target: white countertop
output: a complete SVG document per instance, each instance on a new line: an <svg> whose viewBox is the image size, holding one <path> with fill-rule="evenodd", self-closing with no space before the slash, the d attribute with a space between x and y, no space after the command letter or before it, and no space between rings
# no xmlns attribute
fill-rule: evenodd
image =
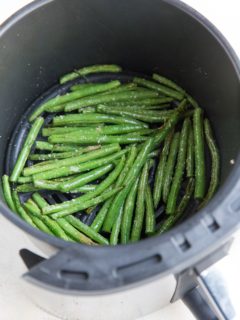
<svg viewBox="0 0 240 320"><path fill-rule="evenodd" d="M20 249L27 248L37 253L40 252L22 231L18 229L4 218L0 215L1 234L0 257L1 257L0 266L0 320L16 320L20 319L29 320L57 320L57 318L49 315L32 304L23 294L21 290L19 277L26 269L17 254ZM240 57L240 43L239 39L240 21L240 4L239 0L185 0L185 2L192 6L214 23L230 42ZM176 303L165 308L154 314L145 317L141 320L156 320L160 319L173 320L180 319L189 320L193 320L194 318L181 301ZM31 1L28 0L0 0L0 23L17 10ZM240 254L238 249L240 244L239 236L231 251L232 262L236 265L240 266ZM226 272L228 272L228 266L226 266ZM236 292L239 287L240 286L236 286Z"/></svg>

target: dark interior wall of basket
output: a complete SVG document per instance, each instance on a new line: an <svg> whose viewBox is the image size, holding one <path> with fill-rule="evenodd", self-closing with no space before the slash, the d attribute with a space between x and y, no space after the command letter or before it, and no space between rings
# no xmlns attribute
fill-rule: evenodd
<svg viewBox="0 0 240 320"><path fill-rule="evenodd" d="M239 82L235 71L227 56L214 38L197 22L177 9L171 11L168 3L152 0L135 0L124 2L115 0L107 1L88 0L84 1L72 0L57 0L49 3L16 23L15 27L8 31L1 37L0 56L0 95L1 99L0 108L0 169L3 175L5 156L8 140L24 112L33 101L56 82L59 76L77 67L100 63L116 63L121 65L127 70L138 71L148 74L154 70L174 80L192 94L206 111L212 122L221 154L222 168L222 183L231 169L230 160L236 158L238 152L240 131L239 123L240 113L240 105Z"/></svg>

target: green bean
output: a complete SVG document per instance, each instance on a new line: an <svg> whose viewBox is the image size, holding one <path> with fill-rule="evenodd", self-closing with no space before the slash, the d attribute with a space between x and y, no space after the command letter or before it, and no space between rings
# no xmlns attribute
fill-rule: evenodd
<svg viewBox="0 0 240 320"><path fill-rule="evenodd" d="M174 214L169 216L161 225L160 228L157 233L160 234L161 234L164 232L169 230L179 219L182 215L186 209L189 202L194 191L194 178L189 178L185 193L180 202Z"/></svg>
<svg viewBox="0 0 240 320"><path fill-rule="evenodd" d="M100 244L107 245L109 244L109 241L101 235L95 231L90 227L87 225L83 223L78 219L73 216L69 215L71 216L67 216L66 219L70 224L78 230L83 233L96 242Z"/></svg>
<svg viewBox="0 0 240 320"><path fill-rule="evenodd" d="M112 72L121 72L122 70L122 68L120 66L112 64L106 65L108 64L104 65L94 65L86 67L81 68L73 72L69 73L65 75L60 78L60 84L63 84L71 80L78 78L78 77L87 75L93 73Z"/></svg>
<svg viewBox="0 0 240 320"><path fill-rule="evenodd" d="M77 165L77 164L89 161L89 160L98 159L110 154L121 149L120 148L119 144L112 144L110 145L101 147L101 149L97 150L91 151L91 148L89 148L90 153L80 155L65 159L57 160L53 163L45 165L39 166L34 165L26 168L24 169L23 174L25 176L34 175L40 172L42 173L49 170L54 169L58 166L59 171L60 171L62 167L71 166Z"/></svg>
<svg viewBox="0 0 240 320"><path fill-rule="evenodd" d="M113 224L117 217L120 211L120 209L124 202L133 184L137 178L139 174L147 159L149 152L153 149L154 145L154 140L153 138L149 138L143 145L135 160L133 165L130 169L125 178L123 184L125 187L119 193L115 198L110 208L107 216L104 222L104 223L103 227L104 231L110 232Z"/></svg>
<svg viewBox="0 0 240 320"><path fill-rule="evenodd" d="M186 176L189 177L193 177L194 175L194 146L193 133L191 124L189 129L188 144L187 154L186 165Z"/></svg>
<svg viewBox="0 0 240 320"><path fill-rule="evenodd" d="M29 132L16 162L12 173L10 177L10 181L15 182L16 182L22 171L26 162L32 147L43 124L44 120L42 117L36 119L31 128Z"/></svg>
<svg viewBox="0 0 240 320"><path fill-rule="evenodd" d="M117 178L122 170L125 162L125 156L123 156L118 164L112 172L99 184L97 186L94 191L79 197L71 200L72 201L66 201L62 203L54 205L49 206L45 208L43 208L43 212L44 214L48 214L56 212L70 207L88 200L100 194L113 184L113 183Z"/></svg>
<svg viewBox="0 0 240 320"><path fill-rule="evenodd" d="M110 197L103 205L101 209L100 209L91 225L91 228L98 232L100 231L103 224L109 208L112 202L112 200Z"/></svg>
<svg viewBox="0 0 240 320"><path fill-rule="evenodd" d="M213 136L213 132L209 121L210 120L206 119L204 121L204 131L206 139L207 144L210 152L212 165L211 163L211 175L209 187L204 199L201 203L199 207L199 208L203 208L210 200L213 196L219 184L220 168L220 158L218 148L215 141Z"/></svg>
<svg viewBox="0 0 240 320"><path fill-rule="evenodd" d="M52 135L59 134L67 134L72 132L76 132L77 131L82 130L82 127L47 127L42 129L42 135L45 137ZM49 149L45 148L40 150L52 150L54 146L54 145L51 144L47 142L44 142L44 144L49 145ZM76 149L76 146L73 146L73 150L66 150L68 151L72 151ZM90 127L87 127L87 131L89 128ZM42 142L41 140L40 142ZM85 129L86 131L86 128ZM36 143L37 145L37 142Z"/></svg>
<svg viewBox="0 0 240 320"><path fill-rule="evenodd" d="M17 183L21 184L30 183L32 182L32 177L31 176L29 177L19 177L17 181Z"/></svg>
<svg viewBox="0 0 240 320"><path fill-rule="evenodd" d="M43 172L33 175L33 180L48 180L61 177L67 177L67 176L79 173L102 166L109 163L113 163L114 161L118 159L125 154L128 150L125 149L108 156L79 164L80 165L73 165L54 169Z"/></svg>
<svg viewBox="0 0 240 320"><path fill-rule="evenodd" d="M32 195L33 199L39 208L40 208L38 212L39 216L42 220L48 227L52 232L53 234L62 239L68 241L72 241L72 240L69 236L68 237L64 231L57 222L46 216L41 215L41 213L40 209L46 206L47 205L48 205L47 201L38 193L35 193Z"/></svg>
<svg viewBox="0 0 240 320"><path fill-rule="evenodd" d="M103 193L97 197L90 200L85 201L81 203L79 203L62 211L57 212L51 215L52 218L55 219L59 219L60 217L64 217L66 216L87 208L90 207L94 206L102 202L103 202L121 190L121 188L115 188L115 189L108 191L107 191Z"/></svg>
<svg viewBox="0 0 240 320"><path fill-rule="evenodd" d="M87 123L85 124L92 123L104 123L123 124L142 125L142 127L147 127L149 126L140 121L129 117L124 117L113 115L108 115L96 113L92 113L90 114L74 114L59 116L53 118L53 125L57 126L74 125L78 125L82 123Z"/></svg>
<svg viewBox="0 0 240 320"><path fill-rule="evenodd" d="M175 173L173 177L172 183L169 194L166 207L166 213L169 214L174 214L176 207L177 200L179 193L184 172L186 159L187 147L187 143L189 128L190 122L189 118L188 118L184 120L184 121L180 136L179 148L177 162L175 170Z"/></svg>
<svg viewBox="0 0 240 320"><path fill-rule="evenodd" d="M92 191L94 191L95 190L97 185L93 184L87 184L89 185L85 184L87 185L82 186L70 191L69 193L86 193Z"/></svg>
<svg viewBox="0 0 240 320"><path fill-rule="evenodd" d="M132 83L127 83L115 88L109 90L104 93L105 94L111 93L114 92L120 92L132 90L136 88L137 86L136 84ZM93 85L93 83L90 83L86 84L78 84L71 87L70 90L73 91L81 90L83 88L88 87Z"/></svg>
<svg viewBox="0 0 240 320"><path fill-rule="evenodd" d="M83 153L82 150L77 150L75 151L66 152L60 153L61 152L56 153L40 154L31 154L29 157L30 160L35 161L42 161L56 159L64 159L72 157L77 156Z"/></svg>
<svg viewBox="0 0 240 320"><path fill-rule="evenodd" d="M29 212L32 220L39 230L40 230L48 234L53 235L52 231L51 231L45 223L41 220L40 216L40 212L36 215L35 213L37 208L39 211L39 209L34 202L30 199L28 199L28 201L24 203L24 205L25 209ZM36 208L34 207L35 205L36 207Z"/></svg>
<svg viewBox="0 0 240 320"><path fill-rule="evenodd" d="M84 174L79 175L75 178L65 181L67 182L62 182L59 186L59 190L63 192L67 192L73 190L99 178L108 172L113 168L113 165L112 164L108 164L106 165L98 168Z"/></svg>
<svg viewBox="0 0 240 320"><path fill-rule="evenodd" d="M128 172L132 166L135 159L137 155L137 148L134 144L129 150L128 156L126 162L122 171L118 177L117 181L116 182L115 187L119 187L122 186L123 183L126 176ZM109 208L113 201L114 201L114 197L113 197L108 200L108 204L106 205L107 209L103 208L102 212L101 213L99 212L95 220L96 220L96 222L97 226L101 228L103 224ZM98 217L99 215L99 219Z"/></svg>
<svg viewBox="0 0 240 320"><path fill-rule="evenodd" d="M78 111L80 114L82 112L83 114L96 113L96 108L94 107L85 107L87 108L82 108L82 110L80 108Z"/></svg>
<svg viewBox="0 0 240 320"><path fill-rule="evenodd" d="M46 206L48 205L48 203L38 192L34 192L32 195L32 197L35 202L40 209L41 209ZM41 215L41 212L40 213Z"/></svg>
<svg viewBox="0 0 240 320"><path fill-rule="evenodd" d="M144 109L144 112L132 110L133 111L127 110L123 108L120 109L116 107L111 107L100 105L97 107L97 111L101 113L104 113L112 115L127 116L131 117L135 119L151 123L157 123L166 121L172 114L173 116L174 111L170 110L171 111L159 111L161 112L155 111L147 111L147 113Z"/></svg>
<svg viewBox="0 0 240 320"><path fill-rule="evenodd" d="M6 202L8 206L12 211L16 212L16 208L12 198L11 190L9 182L9 176L5 174L2 178L3 192L4 197Z"/></svg>
<svg viewBox="0 0 240 320"><path fill-rule="evenodd" d="M128 83L124 84L116 88L111 89L108 91L103 94L109 94L122 92L126 92L131 91L137 89L137 85L133 83Z"/></svg>
<svg viewBox="0 0 240 320"><path fill-rule="evenodd" d="M204 143L203 126L202 113L202 109L198 108L197 107L194 111L193 120L193 125L194 143L195 165L195 188L194 197L197 199L201 199L204 197L205 193L205 164Z"/></svg>
<svg viewBox="0 0 240 320"><path fill-rule="evenodd" d="M66 113L83 107L94 106L99 104L113 102L117 102L133 100L139 100L149 98L157 97L159 93L155 92L144 92L128 91L126 92L122 92L110 94L91 96L92 97L87 97L74 101L67 103L66 104L64 109Z"/></svg>
<svg viewBox="0 0 240 320"><path fill-rule="evenodd" d="M33 185L35 184L32 183L25 183L27 184L22 184L16 187L16 191L20 193L32 192L37 191L41 188L38 187Z"/></svg>
<svg viewBox="0 0 240 320"><path fill-rule="evenodd" d="M36 227L36 226L29 215L28 214L22 206L16 190L13 190L12 192L12 196L16 210L16 211L21 218L26 222L31 225L31 226Z"/></svg>
<svg viewBox="0 0 240 320"><path fill-rule="evenodd" d="M140 238L143 225L145 210L145 199L146 189L148 178L148 162L146 162L143 168L139 181L137 195L136 205L135 216L133 222L132 230L131 235L131 242L134 242L139 240Z"/></svg>
<svg viewBox="0 0 240 320"><path fill-rule="evenodd" d="M57 182L49 180L34 180L34 184L33 185L34 187L32 191L45 190L55 190L60 191L60 188L61 182Z"/></svg>
<svg viewBox="0 0 240 320"><path fill-rule="evenodd" d="M188 94L187 93L187 98L191 105L195 108L199 108L199 106L197 102L195 102L197 101L192 98L194 97L192 97Z"/></svg>
<svg viewBox="0 0 240 320"><path fill-rule="evenodd" d="M123 244L127 244L129 241L131 228L134 210L137 192L138 187L139 179L136 179L136 180L132 186L130 191L126 199L126 202L125 202L123 215L121 227L121 243Z"/></svg>
<svg viewBox="0 0 240 320"><path fill-rule="evenodd" d="M116 220L113 225L112 230L110 237L110 244L113 245L117 245L120 231L122 219L123 213L123 207L124 207L122 204L122 208L121 206L119 214Z"/></svg>
<svg viewBox="0 0 240 320"><path fill-rule="evenodd" d="M78 135L87 133L88 134L118 134L122 134L126 133L137 132L143 130L143 126L141 125L136 125L128 124L130 125L123 124L125 125L113 125L93 127L60 127L50 128L46 129L45 135L48 136L73 136L78 134ZM70 129L68 133L66 129ZM74 129L73 132L71 129ZM64 129L63 131L60 129ZM76 150L76 145L75 148Z"/></svg>
<svg viewBox="0 0 240 320"><path fill-rule="evenodd" d="M110 135L94 134L86 132L83 134L79 134L79 136L76 132L74 135L68 134L70 135L54 135L49 137L49 142L55 143L59 142L70 143L74 143L83 145L95 143L102 144L118 143L121 144L128 144L145 141L148 138L141 135L138 135L137 133L121 135Z"/></svg>
<svg viewBox="0 0 240 320"><path fill-rule="evenodd" d="M80 90L62 95L56 97L40 105L31 115L29 119L31 121L35 120L41 114L46 111L50 112L53 111L55 112L62 111L62 109L61 105L71 103L72 101L76 101L76 100L87 96L91 96L97 94L97 93L106 91L109 89L114 88L121 85L119 84L122 84L117 80L115 80L108 83L102 84L93 84L92 86L86 87L81 90Z"/></svg>
<svg viewBox="0 0 240 320"><path fill-rule="evenodd" d="M74 92L68 93L64 95L60 96L58 96L48 101L41 106L45 106L44 110L51 110L52 107L58 106L87 96L91 96L102 92L106 92L109 90L120 86L121 84L118 80L114 80L106 83L97 83L90 85L92 86L84 87L80 90L78 90Z"/></svg>
<svg viewBox="0 0 240 320"><path fill-rule="evenodd" d="M139 78L134 78L133 82L138 84L139 85L155 90L160 93L178 100L182 100L184 97L184 95L182 93L175 90L173 90L167 87L160 84L155 83L155 82Z"/></svg>
<svg viewBox="0 0 240 320"><path fill-rule="evenodd" d="M143 105L128 105L122 106L112 105L105 104L99 106L105 106L106 108L113 109L120 109L124 111L131 111L145 113L145 115L148 110L151 112L152 111L158 111L162 109L168 108L172 105L168 104L154 105L147 106Z"/></svg>
<svg viewBox="0 0 240 320"><path fill-rule="evenodd" d="M69 223L66 219L62 218L61 218L57 221L59 225L62 228L66 234L73 239L78 242L89 245L95 245L95 242L94 242L89 238L82 233L80 232Z"/></svg>
<svg viewBox="0 0 240 320"><path fill-rule="evenodd" d="M180 120L182 117L186 109L186 105L187 101L185 100L183 100L179 105L174 114L168 119L164 125L160 128L158 133L156 133L154 140L154 147L157 147L166 137Z"/></svg>
<svg viewBox="0 0 240 320"><path fill-rule="evenodd" d="M140 107L155 106L159 105L159 106L166 103L174 101L173 100L173 98L165 97L158 97L154 98L151 98L138 100L118 102L110 103L107 104L111 106L122 107L127 107L136 106Z"/></svg>
<svg viewBox="0 0 240 320"><path fill-rule="evenodd" d="M184 89L183 89L174 82L171 80L158 74L154 73L152 76L152 78L161 84L165 85L170 88L174 89L174 90L179 92L183 94L184 96L186 93Z"/></svg>
<svg viewBox="0 0 240 320"><path fill-rule="evenodd" d="M85 149L75 145L73 145L55 144L54 145L44 141L36 141L36 146L35 144L36 149L43 150L51 151L56 152L68 152L79 151L83 149ZM42 133L43 135L43 131L46 130L47 130L48 135L47 133L46 136L54 134L54 130L58 130L56 132L56 134L68 133L71 132L71 129L79 129L77 128L66 127L68 128L59 127L61 128L43 128ZM64 132L60 132L60 129L68 129L68 130Z"/></svg>
<svg viewBox="0 0 240 320"><path fill-rule="evenodd" d="M166 166L167 158L169 151L170 146L172 138L173 132L169 134L165 141L164 146L161 153L159 158L159 162L155 173L155 177L154 184L153 193L154 205L155 209L157 208L161 199L163 190L164 180L164 174Z"/></svg>
<svg viewBox="0 0 240 320"><path fill-rule="evenodd" d="M180 135L177 131L174 136L172 141L170 145L170 149L169 154L167 158L165 168L163 174L162 196L164 203L168 203L167 202L172 181L177 157L179 148Z"/></svg>
<svg viewBox="0 0 240 320"><path fill-rule="evenodd" d="M146 186L145 200L146 214L145 233L149 235L153 234L155 230L155 223L156 225L155 217L154 206L152 194L151 190L149 185Z"/></svg>

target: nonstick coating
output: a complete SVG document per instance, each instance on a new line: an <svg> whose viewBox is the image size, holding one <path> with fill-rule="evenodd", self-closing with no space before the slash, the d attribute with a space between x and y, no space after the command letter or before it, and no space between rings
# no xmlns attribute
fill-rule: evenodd
<svg viewBox="0 0 240 320"><path fill-rule="evenodd" d="M158 273L178 271L195 262L220 246L224 239L230 236L239 223L239 206L237 193L240 174L238 158L240 130L239 122L240 116L240 74L238 61L234 53L226 41L212 25L197 13L179 1L169 0L132 0L128 1L110 0L42 0L34 2L3 25L0 32L0 175L4 173L5 156L11 136L20 119L31 103L55 84L61 75L79 67L101 63L117 63L125 69L150 75L155 71L175 81L196 99L212 121L221 155L221 185L217 194L207 207L168 233L159 237L153 237L135 244L113 248L91 248L77 244L83 259L91 254L92 259L111 259L112 263L117 260L134 259L157 252L162 256L161 263L154 269L148 268L149 272ZM44 234L23 222L10 212L2 202L0 208L4 215L21 228L38 238L57 247L66 247L66 242Z"/></svg>

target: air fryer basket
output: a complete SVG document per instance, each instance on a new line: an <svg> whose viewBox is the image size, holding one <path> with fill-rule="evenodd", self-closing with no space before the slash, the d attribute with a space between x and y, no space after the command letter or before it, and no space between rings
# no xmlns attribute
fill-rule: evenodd
<svg viewBox="0 0 240 320"><path fill-rule="evenodd" d="M239 89L240 75L238 60L226 41L211 24L195 12L179 2L172 0L132 0L128 1L108 0L39 0L26 7L4 24L0 30L0 151L0 175L4 173L5 155L12 133L23 114L32 102L56 83L59 76L77 67L100 63L117 63L125 69L149 75L154 71L173 79L183 87L198 101L212 121L221 155L221 186L214 198L208 206L166 234L126 246L93 248L78 244L71 245L61 240L42 233L23 222L7 208L2 200L0 204L0 210L8 219L33 236L58 248L64 248L53 258L43 262L43 268L37 266L30 271L30 275L37 281L61 288L66 287L66 279L58 276L57 272L63 265L70 270L79 270L88 274L88 281L83 277L76 281L68 281L68 288L81 291L100 290L121 287L153 276L179 272L198 263L224 245L239 224L240 162L238 158L240 130L240 93ZM75 262L74 264L69 263L69 257ZM102 265L97 270L94 265ZM134 273L130 271L134 265ZM89 267L89 258L92 263Z"/></svg>

